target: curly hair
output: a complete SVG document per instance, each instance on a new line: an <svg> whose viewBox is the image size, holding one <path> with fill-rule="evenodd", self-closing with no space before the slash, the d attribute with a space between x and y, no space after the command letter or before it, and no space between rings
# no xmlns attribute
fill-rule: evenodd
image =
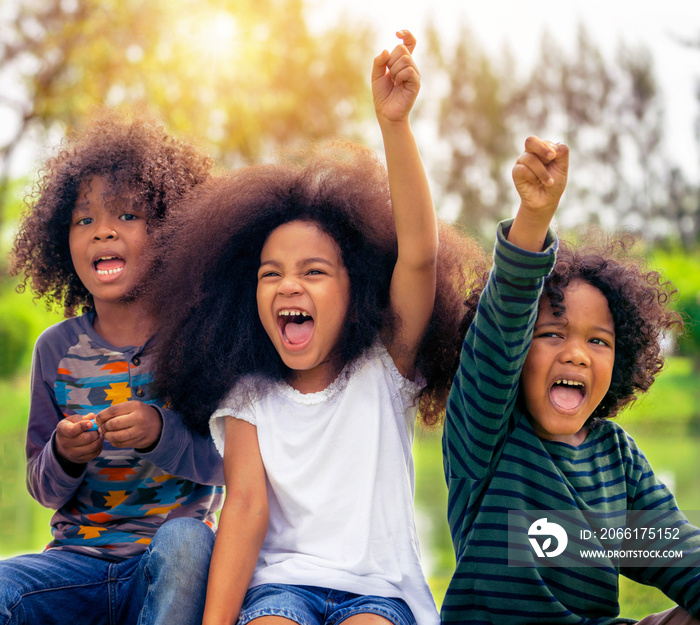
<svg viewBox="0 0 700 625"><path fill-rule="evenodd" d="M588 428L598 427L603 421L614 417L642 393L647 391L665 363L660 340L672 330L681 331L683 327L682 317L669 306L676 291L657 271L647 268L643 260L632 252L638 240L631 234L623 233L616 237L606 235L592 228L577 237L582 243L576 245L560 240L555 265L545 281L540 303L544 297L549 300L554 315L560 317L566 314L564 300L566 287L574 280L582 280L600 290L608 302L615 329L615 356L610 387L603 399L585 423ZM485 286L489 274L482 274L468 300L462 326L462 335L475 316L478 299Z"/></svg>
<svg viewBox="0 0 700 625"><path fill-rule="evenodd" d="M161 125L143 114L130 119L108 109L102 109L51 158L44 164L32 193L25 200L27 207L11 252L10 276L23 276L16 290L23 291L28 283L38 299L44 297L48 305L63 306L65 316L69 317L93 308L92 296L83 285L73 267L69 246L69 228L73 209L82 183L95 176L104 176L109 194L139 205L146 210L149 228L157 228L162 222L171 205L185 193L208 178L212 165L211 159L201 154L195 147L170 137Z"/></svg>
<svg viewBox="0 0 700 625"><path fill-rule="evenodd" d="M390 309L389 286L398 251L386 171L380 160L368 150L356 145L335 143L294 157L298 162L252 166L209 181L189 195L160 233L163 273L147 286L159 321L156 345L156 385L161 396L180 412L188 426L205 432L212 412L237 379L252 372L269 381L284 379L289 373L261 325L257 312L256 289L261 250L270 233L282 224L296 220L312 221L337 242L350 280L350 300L338 348L343 363L351 362L369 347L381 331L383 338L390 337L398 322ZM433 316L420 346L416 366L428 383L419 402L422 422L431 426L439 421L458 362L461 341L458 333L472 266L484 261L482 252L468 237L441 223L436 301Z"/></svg>
<svg viewBox="0 0 700 625"><path fill-rule="evenodd" d="M575 248L565 243L560 244L555 265L545 282L543 296L548 298L555 316L565 316L564 298L566 287L574 280L582 280L601 291L608 303L615 327L615 355L611 383L605 396L586 422L588 428L594 428L607 419L615 417L620 411L649 389L665 363L660 340L672 330L680 331L684 325L681 316L669 306L676 291L657 271L649 269L642 260L631 253L636 239L631 235L623 235L617 239L605 238L598 233L595 238L600 242L591 242Z"/></svg>

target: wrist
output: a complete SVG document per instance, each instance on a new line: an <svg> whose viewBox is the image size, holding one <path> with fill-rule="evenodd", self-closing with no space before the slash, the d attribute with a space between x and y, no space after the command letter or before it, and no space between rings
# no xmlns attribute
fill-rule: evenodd
<svg viewBox="0 0 700 625"><path fill-rule="evenodd" d="M556 206L549 210L543 210L533 211L521 204L506 238L511 243L522 249L533 252L539 252L543 250L545 242Z"/></svg>
<svg viewBox="0 0 700 625"><path fill-rule="evenodd" d="M398 119L389 119L377 113L377 120L382 133L412 133L409 117L408 116Z"/></svg>
<svg viewBox="0 0 700 625"><path fill-rule="evenodd" d="M52 444L54 454L58 463L66 474L67 475L72 478L76 478L81 477L85 469L85 463L77 463L67 459L59 450L54 436Z"/></svg>

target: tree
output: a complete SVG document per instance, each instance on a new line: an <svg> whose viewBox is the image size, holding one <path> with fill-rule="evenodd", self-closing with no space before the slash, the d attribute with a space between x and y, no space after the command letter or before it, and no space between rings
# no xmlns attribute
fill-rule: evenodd
<svg viewBox="0 0 700 625"><path fill-rule="evenodd" d="M439 73L447 77L438 112L437 132L439 139L434 176L439 186L438 199L444 203L454 199L462 206L456 221L471 228L490 231L493 223L502 217L504 208L511 205L510 177L509 169L517 152L514 142L514 117L518 112L518 103L522 101L522 93L516 80L509 76L512 66L506 54L501 65L490 60L466 25L462 25L457 37L457 45L451 53L446 52L435 27L428 28L428 46L431 52L430 61Z"/></svg>
<svg viewBox="0 0 700 625"><path fill-rule="evenodd" d="M20 141L35 132L41 138L58 126L58 135L77 125L94 106L143 107L153 110L172 132L200 137L215 158L228 166L249 162L276 148L293 147L336 135L356 137L357 121L367 114L371 101L367 90L372 32L359 24L351 30L339 24L319 34L310 33L305 24L303 0L57 0L24 0L16 2L0 27L7 35L0 44L0 65L3 79L22 84L24 90L0 100L0 107L13 114L16 121L14 134L0 146L0 211L8 185L9 168Z"/></svg>
<svg viewBox="0 0 700 625"><path fill-rule="evenodd" d="M642 46L633 49L620 42L615 58L607 59L581 24L573 47L566 51L549 32L543 33L540 55L529 72L517 72L513 58L506 49L498 62L491 61L465 26L458 35L453 51L446 51L435 30L431 34L432 61L447 78L441 94L438 128L440 158L433 174L439 185L438 202L456 197L460 206L458 221L472 229L491 231L494 222L511 214L516 201L510 178L511 167L529 134L564 141L571 147L573 167L564 202L556 220L564 227L585 223L599 223L607 228L633 227L643 233L648 240L679 240L687 244L698 230L697 189L690 185L667 157L663 144L664 113L650 50Z"/></svg>

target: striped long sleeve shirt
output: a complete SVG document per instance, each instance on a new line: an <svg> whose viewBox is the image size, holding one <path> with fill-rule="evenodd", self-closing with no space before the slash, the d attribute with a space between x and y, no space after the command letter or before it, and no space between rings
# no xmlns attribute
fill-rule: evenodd
<svg viewBox="0 0 700 625"><path fill-rule="evenodd" d="M530 344L543 284L556 258L556 239L550 233L542 253L525 252L505 239L506 223L499 225L492 272L480 300L477 314L464 340L460 364L448 402L443 441L444 465L448 489L448 519L456 556L456 569L442 605L441 618L445 623L627 623L635 621L619 616L618 589L619 574L656 587L695 615L700 614L700 532L686 522L669 490L658 480L643 453L621 428L610 421L592 431L579 447L538 438L517 402L520 373ZM672 510L680 539L669 544L682 545L688 555L671 567L629 565L613 556L595 564L569 559L569 566L555 566L534 551L531 520L546 520L548 514L537 511L560 511L565 515L587 515L574 535L567 527L570 548L624 546L622 542L606 545L603 526L585 525L593 514L605 519L629 516L629 511ZM554 540L541 547L553 550Z"/></svg>

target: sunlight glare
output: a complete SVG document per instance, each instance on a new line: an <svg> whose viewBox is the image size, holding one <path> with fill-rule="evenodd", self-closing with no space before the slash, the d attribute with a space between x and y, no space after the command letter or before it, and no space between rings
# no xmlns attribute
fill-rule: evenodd
<svg viewBox="0 0 700 625"><path fill-rule="evenodd" d="M200 59L217 64L233 60L237 54L239 30L236 20L231 14L225 11L208 11L189 16L180 23L182 27L187 33L183 41L189 41L189 45Z"/></svg>

